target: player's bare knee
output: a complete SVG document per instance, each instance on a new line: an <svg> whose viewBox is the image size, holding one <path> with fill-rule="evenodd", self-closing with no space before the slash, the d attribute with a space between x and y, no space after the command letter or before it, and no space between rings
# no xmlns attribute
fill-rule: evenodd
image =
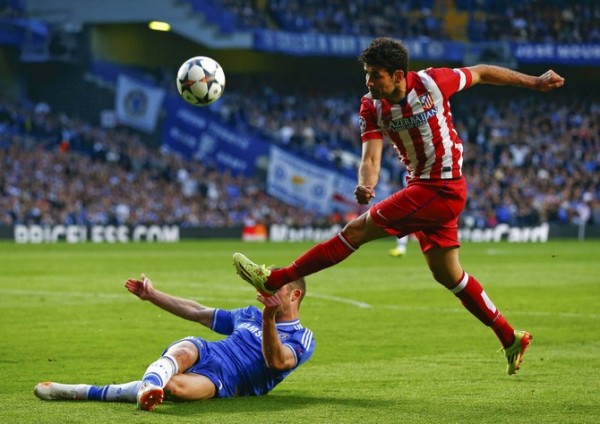
<svg viewBox="0 0 600 424"><path fill-rule="evenodd" d="M196 346L191 342L183 341L172 346L168 349L168 353L176 359L180 370L186 369L196 363L198 359L198 351Z"/></svg>
<svg viewBox="0 0 600 424"><path fill-rule="evenodd" d="M353 219L347 223L341 231L344 236L353 246L357 247L371 240L382 237L378 234L379 230L374 223L368 222L368 213L365 213L360 216Z"/></svg>
<svg viewBox="0 0 600 424"><path fill-rule="evenodd" d="M435 281L443 285L444 285L445 280L444 277L444 273L438 272L440 271L434 270L432 268L431 272L433 277Z"/></svg>
<svg viewBox="0 0 600 424"><path fill-rule="evenodd" d="M360 232L364 226L364 222L360 222L360 217L357 217L346 223L343 229L342 228L342 233L346 236L351 236Z"/></svg>
<svg viewBox="0 0 600 424"><path fill-rule="evenodd" d="M453 287L456 286L457 282L453 280L451 276L444 270L435 269L431 268L432 275L435 281L449 289L455 288Z"/></svg>

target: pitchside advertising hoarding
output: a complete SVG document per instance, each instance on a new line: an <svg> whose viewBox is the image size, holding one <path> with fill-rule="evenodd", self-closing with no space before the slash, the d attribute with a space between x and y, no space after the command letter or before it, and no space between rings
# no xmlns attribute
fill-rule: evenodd
<svg viewBox="0 0 600 424"><path fill-rule="evenodd" d="M287 54L302 56L318 56L357 57L368 44L374 39L368 36L342 35L336 35L316 33L297 33L269 30L254 30L254 49L270 52L281 52ZM464 43L448 41L444 42L433 40L408 39L403 41L407 46L413 59L457 61L462 61L464 54Z"/></svg>
<svg viewBox="0 0 600 424"><path fill-rule="evenodd" d="M134 226L118 225L100 225L90 226L68 225L14 225L14 242L21 244L29 243L34 244L63 242L72 243L82 243L86 242L101 243L155 242L180 242L180 227L176 225L138 225Z"/></svg>
<svg viewBox="0 0 600 424"><path fill-rule="evenodd" d="M282 224L267 226L260 226L260 231L255 231L257 227L241 226L233 228L212 228L208 229L190 228L182 228L176 225L138 225L134 226L118 225L98 225L92 226L64 225L15 225L12 229L8 227L0 227L0 238L13 238L14 242L21 244L49 244L61 242L72 243L175 243L182 240L201 239L234 239L252 242L318 242L326 240L334 236L342 229L342 225L320 226L306 226L300 227ZM462 242L509 242L514 243L537 242L547 242L552 232L557 237L577 237L577 228L572 228L563 234L559 230L564 227L552 227L546 224L534 227L512 227L502 223L494 228L482 229L459 229L459 237ZM599 237L598 231L590 235L590 237Z"/></svg>
<svg viewBox="0 0 600 424"><path fill-rule="evenodd" d="M338 35L314 33L295 33L282 31L264 30L255 30L254 35L254 49L300 56L320 56L357 57L362 51L372 41L372 37L349 35ZM600 65L600 43L571 43L567 44L551 43L506 43L507 51L518 63L527 64L538 63L542 64L587 65ZM412 60L417 60L453 62L462 62L468 50L474 46L484 48L489 43L467 43L452 41L443 41L424 39L405 39L404 43L408 48Z"/></svg>

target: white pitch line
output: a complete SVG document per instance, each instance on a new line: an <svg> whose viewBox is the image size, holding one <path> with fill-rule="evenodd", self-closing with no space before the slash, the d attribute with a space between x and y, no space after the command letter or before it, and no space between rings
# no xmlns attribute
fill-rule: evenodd
<svg viewBox="0 0 600 424"><path fill-rule="evenodd" d="M340 303L348 304L356 306L360 308L370 308L373 306L367 303L346 298L322 294L312 292L307 294L307 297L313 297L332 301Z"/></svg>
<svg viewBox="0 0 600 424"><path fill-rule="evenodd" d="M133 298L125 293L110 293L76 292L72 291L64 292L33 290L7 289L2 289L0 294L4 295L25 296L38 296L56 298L76 298L100 300L101 299L126 301ZM464 308L448 308L421 306L403 305L374 305L364 302L348 298L318 293L312 291L306 295L310 297L351 305L360 308L377 308L401 311L415 311L453 313L464 313ZM600 319L600 314L590 314L570 312L519 311L510 311L511 314L516 314L528 316L554 317L584 319ZM224 297L219 297L201 296L200 303L207 301L223 301ZM250 301L246 298L237 298L226 297L227 301L238 302L243 305ZM11 307L25 307L29 305L19 304L17 305L0 305L0 308ZM236 291L248 291L241 287ZM87 301L84 303L91 303Z"/></svg>
<svg viewBox="0 0 600 424"><path fill-rule="evenodd" d="M374 305L351 299L340 297L321 294L313 292L309 292L306 297L313 297L351 305L361 308L378 308L391 310L406 311L420 311L441 313L464 313L464 308L447 308L422 306L400 305ZM531 311L510 311L511 314L527 315L532 316L537 316L552 317L556 316L564 318L593 319L600 319L600 314L588 314L565 312L553 312Z"/></svg>

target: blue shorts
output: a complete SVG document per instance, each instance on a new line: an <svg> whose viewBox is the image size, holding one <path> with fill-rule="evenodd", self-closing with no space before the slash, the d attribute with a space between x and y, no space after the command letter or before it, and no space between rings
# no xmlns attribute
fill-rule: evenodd
<svg viewBox="0 0 600 424"><path fill-rule="evenodd" d="M190 336L172 343L168 348L163 351L163 355L172 346L182 341L188 341L193 343L197 347L199 359L194 365L183 371L183 373L192 373L205 376L212 381L216 389L215 397L222 398L227 398L236 396L236 376L231 374L230 365L225 363L220 356L216 355L211 347L210 343L199 337Z"/></svg>

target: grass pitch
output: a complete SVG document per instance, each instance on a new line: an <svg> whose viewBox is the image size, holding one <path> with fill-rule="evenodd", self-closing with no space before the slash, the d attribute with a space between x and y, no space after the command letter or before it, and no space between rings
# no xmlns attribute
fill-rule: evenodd
<svg viewBox="0 0 600 424"><path fill-rule="evenodd" d="M239 250L259 262L284 266L311 245L307 244L251 244L229 241L182 242L178 244L22 245L0 242L0 423L241 423L600 423L600 242L559 241L542 244L465 244L461 250L462 265L481 282L496 305L516 328L528 330L535 336L520 372L511 378L505 374L505 360L494 334L464 310L457 299L433 281L416 243L409 243L409 254L403 258L392 258L386 253L395 244L391 239L366 245L344 263L307 278L310 287L301 311L302 323L314 331L318 347L312 359L266 396L190 403L163 403L152 413L137 411L134 404L87 402L47 402L36 399L31 390L37 382L51 380L68 383L105 384L139 379L146 368L170 342L188 335L220 338L199 325L181 320L129 294L123 287L125 279L146 272L158 289L215 307L230 308L255 303L253 289L236 276L230 254Z"/></svg>

